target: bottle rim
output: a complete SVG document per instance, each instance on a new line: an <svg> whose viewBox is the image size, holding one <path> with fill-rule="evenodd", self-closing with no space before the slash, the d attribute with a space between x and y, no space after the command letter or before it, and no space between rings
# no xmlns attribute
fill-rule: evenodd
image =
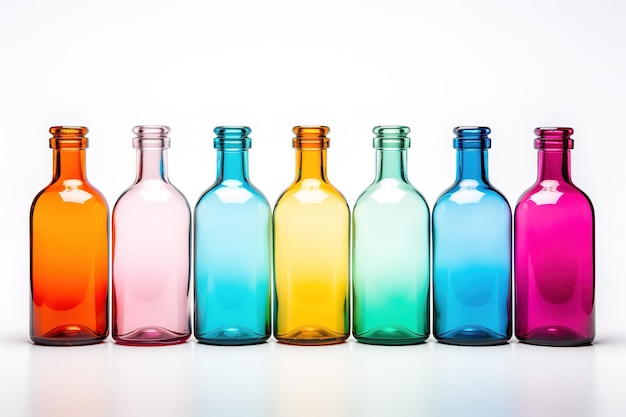
<svg viewBox="0 0 626 417"><path fill-rule="evenodd" d="M252 131L251 127L243 126L218 126L212 131L218 136L214 138L214 148L220 150L246 150L250 148L252 143L250 138L248 136Z"/></svg>
<svg viewBox="0 0 626 417"><path fill-rule="evenodd" d="M533 130L537 137L534 141L534 145L535 149L546 150L544 149L563 150L574 149L574 140L570 136L574 133L574 129L570 127L537 127Z"/></svg>
<svg viewBox="0 0 626 417"><path fill-rule="evenodd" d="M491 149L491 140L488 136L491 132L490 128L486 126L480 126L458 126L453 129L453 133L457 136L453 140L453 148L458 149Z"/></svg>
<svg viewBox="0 0 626 417"><path fill-rule="evenodd" d="M328 126L320 125L300 125L293 127L292 132L297 135L292 141L293 147L297 149L319 150L323 150L328 148L330 144L330 140L326 135L330 132L330 128Z"/></svg>
<svg viewBox="0 0 626 417"><path fill-rule="evenodd" d="M87 127L81 126L53 126L49 128L49 133L53 135L53 137L49 139L49 146L53 149L84 149L88 147L88 138L85 136L89 131Z"/></svg>
<svg viewBox="0 0 626 417"><path fill-rule="evenodd" d="M132 131L136 136L133 140L133 147L136 149L166 149L170 147L170 139L168 135L171 131L170 126L160 125L138 125L133 127Z"/></svg>
<svg viewBox="0 0 626 417"><path fill-rule="evenodd" d="M409 126L397 125L380 125L374 127L372 131L376 135L373 140L373 146L375 149L392 150L400 150L410 148L410 139L407 135L411 132Z"/></svg>

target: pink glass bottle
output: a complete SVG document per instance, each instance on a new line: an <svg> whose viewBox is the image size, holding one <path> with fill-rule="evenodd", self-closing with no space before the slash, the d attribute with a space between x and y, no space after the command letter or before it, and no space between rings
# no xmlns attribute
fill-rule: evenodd
<svg viewBox="0 0 626 417"><path fill-rule="evenodd" d="M113 324L112 336L118 343L133 345L164 345L184 342L191 335L189 294L190 276L190 209L186 199L168 180L167 167L167 150L170 145L169 126L135 126L132 131L136 134L132 145L137 149L137 175L135 183L121 195L114 207L112 218L113 252L112 284L113 290L112 320Z"/></svg>
<svg viewBox="0 0 626 417"><path fill-rule="evenodd" d="M535 128L535 147L538 151L538 173L537 182L519 198L515 213L515 253L516 337L522 342L539 345L562 346L573 346L591 344L595 337L594 302L595 271L594 234L594 211L590 199L570 181L570 151L573 147L572 128Z"/></svg>

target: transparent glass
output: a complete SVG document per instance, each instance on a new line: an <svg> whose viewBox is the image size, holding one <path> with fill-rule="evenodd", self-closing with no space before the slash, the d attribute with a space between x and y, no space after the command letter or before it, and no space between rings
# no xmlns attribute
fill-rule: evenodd
<svg viewBox="0 0 626 417"><path fill-rule="evenodd" d="M82 345L96 343L105 339L108 334L108 208L104 196L87 181L85 165L85 150L88 144L86 127L55 126L50 128L50 146L53 150L53 177L51 183L36 196L31 206L30 219L30 260L31 310L30 336L34 343L46 345Z"/></svg>
<svg viewBox="0 0 626 417"><path fill-rule="evenodd" d="M488 176L488 150L491 146L490 129L486 127L458 127L453 130L456 135L452 145L456 148L457 170L455 183L439 197L433 210L433 264L434 336L442 343L461 345L493 345L506 343L512 335L511 311L511 209L505 197L490 184Z"/></svg>
<svg viewBox="0 0 626 417"><path fill-rule="evenodd" d="M297 137L293 139L293 145L296 150L296 179L278 200L274 212L275 315L274 335L279 342L294 344L317 345L337 343L345 340L349 335L349 239L350 217L348 205L342 194L328 182L326 172L326 154L329 140L326 136L330 128L323 126L296 126L293 130Z"/></svg>
<svg viewBox="0 0 626 417"><path fill-rule="evenodd" d="M262 193L251 184L248 175L248 150L251 146L251 140L248 136L251 131L249 127L216 127L214 145L217 150L217 180L200 198L195 209L195 335L200 343L223 345L244 345L264 342L270 337L271 233L271 208Z"/></svg>
<svg viewBox="0 0 626 417"><path fill-rule="evenodd" d="M358 341L371 344L392 345L416 344L425 341L429 335L430 227L430 216L427 204L423 197L409 182L406 175L406 154L411 141L407 136L411 129L404 126L378 126L373 129L376 154L376 179L360 196L354 207L352 228L353 248L352 257L353 301L353 334Z"/></svg>
<svg viewBox="0 0 626 417"><path fill-rule="evenodd" d="M595 287L595 223L593 206L588 196L575 186L570 180L570 151L573 147L572 128L536 128L535 147L538 151L538 174L536 183L521 196L516 207L515 215L516 337L522 342L539 345L562 346L586 345L593 342L595 335L594 295Z"/></svg>
<svg viewBox="0 0 626 417"><path fill-rule="evenodd" d="M117 343L132 345L164 345L184 342L191 335L189 294L190 276L190 209L186 199L169 181L167 167L167 150L170 145L168 126L137 126L132 129L136 136L133 140L133 145L137 150L137 174L135 183L122 194L115 204L112 217L113 253L112 260L113 308L113 338Z"/></svg>

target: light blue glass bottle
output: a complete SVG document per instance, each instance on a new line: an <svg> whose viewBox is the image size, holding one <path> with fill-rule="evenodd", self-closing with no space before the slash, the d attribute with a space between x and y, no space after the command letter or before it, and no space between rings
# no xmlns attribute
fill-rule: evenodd
<svg viewBox="0 0 626 417"><path fill-rule="evenodd" d="M194 219L195 241L195 310L194 333L200 343L223 345L244 345L264 342L270 335L271 232L271 209L264 195L250 183L248 175L248 150L251 146L251 140L248 136L251 131L249 127L216 127L214 145L217 150L217 180L202 196L196 205Z"/></svg>
<svg viewBox="0 0 626 417"><path fill-rule="evenodd" d="M452 144L457 150L457 171L455 183L440 196L433 210L433 267L434 335L439 342L461 345L493 345L505 343L511 336L511 210L506 198L490 184L488 177L488 160L487 151L491 146L491 140L488 136L491 131L488 127L457 127L452 131L457 135Z"/></svg>
<svg viewBox="0 0 626 417"><path fill-rule="evenodd" d="M353 214L353 335L359 342L386 345L400 345L422 343L430 335L429 317L430 245L430 216L428 206L421 194L409 183L406 174L407 170L406 155L410 145L409 128L404 126L379 126L372 129L376 136L373 142L376 153L376 177L374 183L363 192L356 202Z"/></svg>

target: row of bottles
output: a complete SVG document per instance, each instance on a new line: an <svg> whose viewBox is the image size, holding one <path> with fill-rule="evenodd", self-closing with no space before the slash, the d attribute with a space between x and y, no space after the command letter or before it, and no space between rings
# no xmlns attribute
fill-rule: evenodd
<svg viewBox="0 0 626 417"><path fill-rule="evenodd" d="M488 172L489 127L456 127L457 173L455 183L438 198L431 217L426 201L407 179L408 127L380 126L375 128L376 178L356 201L352 218L346 200L326 177L327 127L295 127L296 179L279 198L273 213L267 200L249 181L246 157L251 144L248 127L216 127L217 180L199 199L192 218L188 201L167 179L168 128L164 126L136 126L133 144L137 151L136 182L117 199L112 215L112 336L119 344L152 345L179 343L191 336L190 308L191 226L194 230L194 334L200 343L231 345L261 343L270 337L272 259L274 272L274 337L283 343L320 345L341 342L350 335L350 260L352 264L352 333L359 342L390 345L417 344L430 336L431 234L432 238L433 334L440 342L461 345L491 345L505 343L512 335L512 264L515 272L515 333L519 341L543 345L566 346L590 344L594 338L594 217L591 202L570 180L569 150L573 148L571 128L537 128L535 146L538 150L538 181L520 197L513 220L507 199L490 184ZM51 345L79 345L104 340L108 334L108 209L105 199L87 180L85 172L86 127L52 127L50 145L53 150L53 181L34 199L31 211L31 338L35 343ZM515 251L511 249L513 222Z"/></svg>

